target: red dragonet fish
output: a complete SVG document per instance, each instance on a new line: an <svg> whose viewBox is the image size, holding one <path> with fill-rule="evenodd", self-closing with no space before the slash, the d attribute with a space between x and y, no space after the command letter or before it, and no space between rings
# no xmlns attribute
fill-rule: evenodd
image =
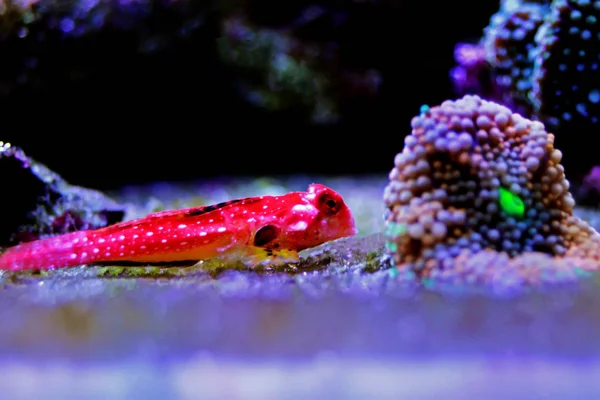
<svg viewBox="0 0 600 400"><path fill-rule="evenodd" d="M93 230L83 230L21 244L7 249L0 257L0 270L50 269L96 263L116 262L155 263L197 261L228 254L239 256L248 266L298 261L297 252L339 238L355 235L357 231L352 213L340 195L333 190L320 184L311 184L306 192L293 192L279 196L260 196L233 200L213 205L152 213L143 218L124 222Z"/></svg>

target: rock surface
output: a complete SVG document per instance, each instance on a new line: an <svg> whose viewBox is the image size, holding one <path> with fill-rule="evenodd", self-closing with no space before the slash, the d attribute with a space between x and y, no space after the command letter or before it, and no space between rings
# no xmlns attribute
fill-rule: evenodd
<svg viewBox="0 0 600 400"><path fill-rule="evenodd" d="M0 142L0 176L2 176L2 198L0 204L2 212L2 224L0 224L0 247L7 246L37 239L46 235L64 233L76 230L98 228L121 221L125 217L128 207L95 190L72 185L43 165L27 156L22 150L7 143Z"/></svg>

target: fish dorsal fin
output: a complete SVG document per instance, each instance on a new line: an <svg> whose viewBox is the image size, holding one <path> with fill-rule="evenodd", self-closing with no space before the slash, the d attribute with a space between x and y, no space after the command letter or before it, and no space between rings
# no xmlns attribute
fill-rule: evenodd
<svg viewBox="0 0 600 400"><path fill-rule="evenodd" d="M159 211L149 214L143 218L122 222L102 228L106 231L116 231L132 227L139 224L166 218L176 218L181 219L195 217L213 212L233 204L245 205L253 203L260 200L260 197L248 197L250 198L236 199L227 201L212 205L194 207L185 209Z"/></svg>

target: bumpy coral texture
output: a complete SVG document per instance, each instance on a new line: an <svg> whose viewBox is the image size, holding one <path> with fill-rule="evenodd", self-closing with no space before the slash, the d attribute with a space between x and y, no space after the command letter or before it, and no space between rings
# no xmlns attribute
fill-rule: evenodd
<svg viewBox="0 0 600 400"><path fill-rule="evenodd" d="M575 274L576 270L595 269L600 258L598 234L586 223L573 215L574 202L561 163L562 153L553 147L554 135L547 132L541 122L531 121L494 102L486 101L477 96L467 96L455 101L447 101L426 111L412 120L412 133L405 138L403 151L397 155L384 196L385 203L389 210L387 218L389 248L397 268L409 268L421 277L488 282L510 276L533 282ZM499 187L507 189L524 203L525 211L522 216L512 214L499 205Z"/></svg>
<svg viewBox="0 0 600 400"><path fill-rule="evenodd" d="M600 1L582 0L557 0L552 3L552 10L536 34L536 45L530 56L534 62L533 84L531 98L538 114L545 119L558 119L562 123L576 124L589 129L599 123L598 116L600 109L600 59L597 49L600 42Z"/></svg>
<svg viewBox="0 0 600 400"><path fill-rule="evenodd" d="M544 15L549 11L548 7L537 4L521 4L512 8L508 6L503 7L491 18L489 26L485 28L482 40L485 58L492 67L495 83L506 96L503 102L509 104L514 102L520 106L526 107L527 113L531 113L529 94L532 86L531 81L533 62L529 56L534 46L534 39L537 31L544 19Z"/></svg>

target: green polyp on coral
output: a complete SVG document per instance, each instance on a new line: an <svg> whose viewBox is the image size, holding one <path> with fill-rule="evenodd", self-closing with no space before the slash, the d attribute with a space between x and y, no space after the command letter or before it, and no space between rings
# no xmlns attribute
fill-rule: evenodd
<svg viewBox="0 0 600 400"><path fill-rule="evenodd" d="M499 191L499 203L502 209L507 215L518 218L523 218L525 211L525 205L523 201L520 197L508 190L500 186Z"/></svg>

